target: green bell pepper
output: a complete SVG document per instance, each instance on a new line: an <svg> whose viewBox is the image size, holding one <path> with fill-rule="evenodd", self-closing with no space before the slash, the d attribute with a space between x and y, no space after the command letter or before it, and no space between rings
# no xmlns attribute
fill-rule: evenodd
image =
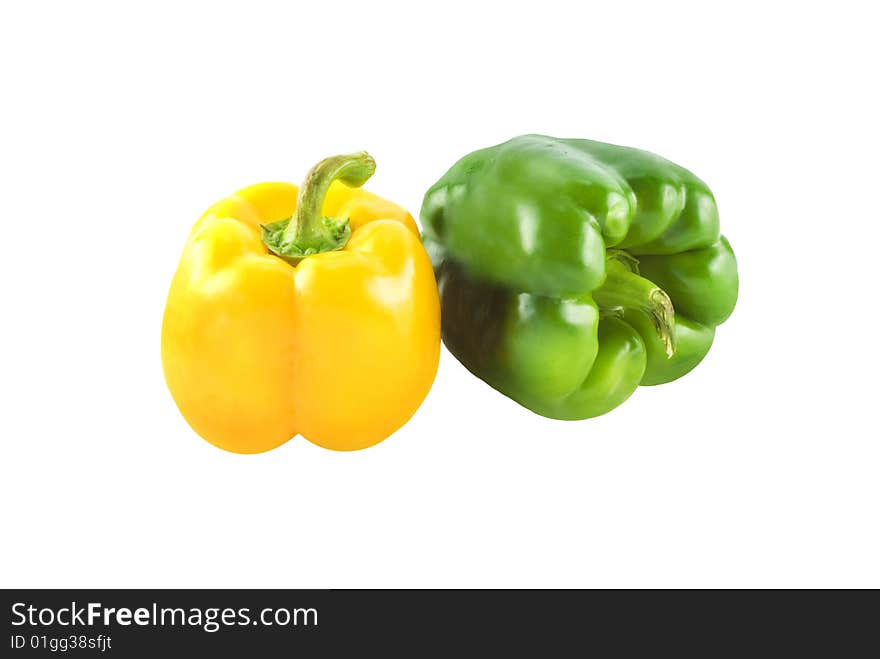
<svg viewBox="0 0 880 659"><path fill-rule="evenodd" d="M645 151L586 140L527 135L469 154L457 162L426 194L421 211L425 245L432 259L441 293L443 341L448 348L469 370L501 392L541 415L562 419L582 419L604 414L625 401L639 386L667 383L687 373L703 359L714 341L715 327L726 320L735 306L738 290L737 264L729 243L720 233L717 208L710 189L688 170Z"/></svg>

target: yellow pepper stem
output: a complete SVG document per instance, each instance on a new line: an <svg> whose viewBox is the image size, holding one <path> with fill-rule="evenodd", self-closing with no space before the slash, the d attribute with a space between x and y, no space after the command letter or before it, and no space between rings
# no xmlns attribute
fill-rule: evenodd
<svg viewBox="0 0 880 659"><path fill-rule="evenodd" d="M294 265L307 256L323 252L342 249L350 237L349 218L331 218L323 215L322 210L325 197L333 181L338 180L351 187L361 187L375 172L376 163L366 151L356 153L325 158L310 170L299 190L295 214L290 218L262 227L262 238L269 250Z"/></svg>

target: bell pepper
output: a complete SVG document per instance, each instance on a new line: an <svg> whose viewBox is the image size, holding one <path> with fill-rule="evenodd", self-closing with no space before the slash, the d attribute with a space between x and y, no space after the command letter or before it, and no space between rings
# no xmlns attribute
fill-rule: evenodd
<svg viewBox="0 0 880 659"><path fill-rule="evenodd" d="M313 168L301 188L288 183L264 183L247 187L211 206L194 225L170 288L162 327L162 360L167 384L184 418L198 434L216 446L240 454L270 450L298 434L323 447L340 450L362 449L386 438L408 420L427 395L438 367L440 339L439 301L435 279L413 218L402 208L359 188L375 171L373 158L364 152L326 159Z"/></svg>
<svg viewBox="0 0 880 659"><path fill-rule="evenodd" d="M733 310L738 294L737 264L729 243L720 233L716 202L707 185L686 169L645 151L586 140L527 135L464 156L426 193L421 212L425 232L423 238L435 268L441 296L443 342L468 369L501 392L541 415L562 419L582 419L604 414L624 402L639 385L665 384L687 373L703 359L713 342L716 326L725 321Z"/></svg>

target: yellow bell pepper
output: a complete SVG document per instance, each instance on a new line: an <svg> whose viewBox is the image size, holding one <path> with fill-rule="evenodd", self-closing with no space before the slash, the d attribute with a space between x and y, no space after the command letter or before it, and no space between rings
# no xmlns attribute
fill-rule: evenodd
<svg viewBox="0 0 880 659"><path fill-rule="evenodd" d="M239 453L257 453L277 447L298 434L323 447L339 450L363 449L384 440L411 417L429 391L438 367L440 339L440 309L435 279L413 218L402 208L359 188L376 169L371 157L365 152L325 159L310 171L301 189L289 183L263 183L246 188L210 207L194 225L170 288L162 327L162 360L167 384L184 418L199 435L220 448Z"/></svg>

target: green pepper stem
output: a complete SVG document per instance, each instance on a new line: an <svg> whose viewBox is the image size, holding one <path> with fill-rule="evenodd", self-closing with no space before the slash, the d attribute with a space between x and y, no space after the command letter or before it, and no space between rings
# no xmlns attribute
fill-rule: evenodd
<svg viewBox="0 0 880 659"><path fill-rule="evenodd" d="M606 262L606 279L602 286L593 292L594 300L601 309L630 309L642 311L648 315L659 337L664 344L667 357L671 357L675 350L674 319L674 310L671 300L665 292L653 283L639 275L623 260L615 256L610 256Z"/></svg>
<svg viewBox="0 0 880 659"><path fill-rule="evenodd" d="M321 244L326 240L328 231L323 220L322 207L327 193L333 181L337 179L351 187L360 187L374 174L376 166L374 159L364 150L353 154L328 157L317 164L309 171L298 193L296 211L283 234L283 242L300 245L303 249Z"/></svg>

